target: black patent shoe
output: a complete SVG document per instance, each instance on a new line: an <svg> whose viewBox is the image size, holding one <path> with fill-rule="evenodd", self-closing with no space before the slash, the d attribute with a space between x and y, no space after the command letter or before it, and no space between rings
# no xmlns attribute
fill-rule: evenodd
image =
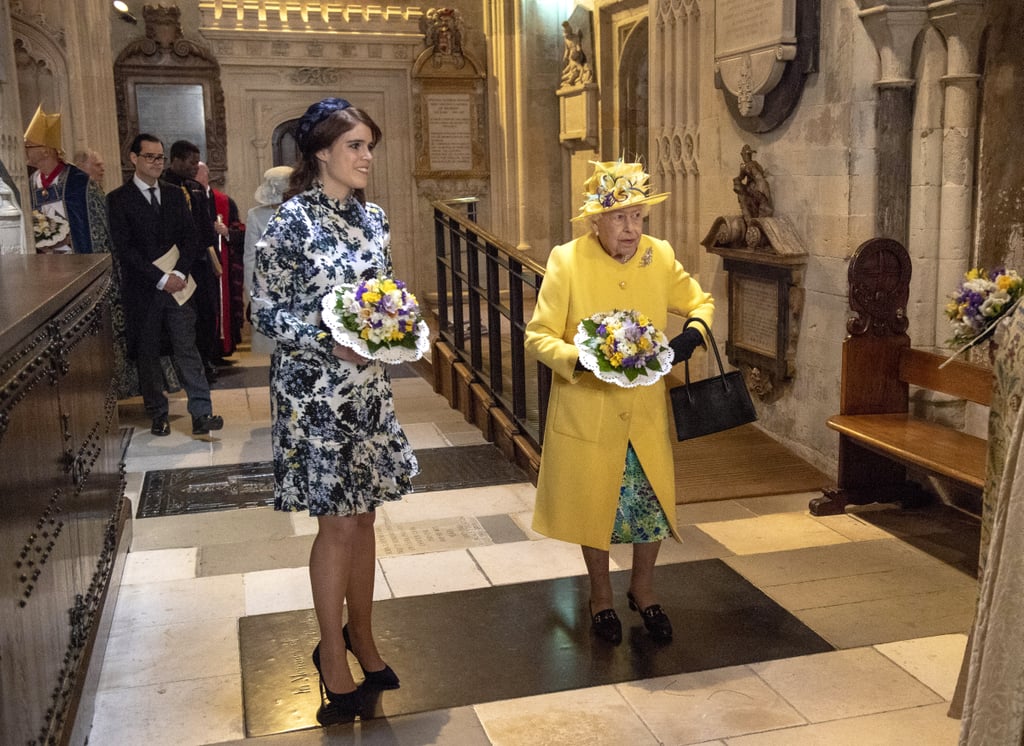
<svg viewBox="0 0 1024 746"><path fill-rule="evenodd" d="M318 710L316 716L318 722L325 726L352 722L361 714L362 704L362 689L358 686L351 692L340 694L331 691L324 683L320 663L319 642L312 653L312 659L318 675L321 697L321 705Z"/></svg>
<svg viewBox="0 0 1024 746"><path fill-rule="evenodd" d="M631 592L627 592L627 597L630 609L639 612L645 627L652 638L663 642L671 641L673 634L672 625L667 615L659 604L653 604L641 610Z"/></svg>
<svg viewBox="0 0 1024 746"><path fill-rule="evenodd" d="M156 436L169 436L171 431L167 417L157 417L152 420L151 427L151 433Z"/></svg>
<svg viewBox="0 0 1024 746"><path fill-rule="evenodd" d="M389 665L385 664L384 668L378 671L368 671L360 664L364 677L363 685L368 688L379 690L391 690L400 688L400 680ZM343 627L343 636L345 644L347 650L353 651L349 634L346 623Z"/></svg>
<svg viewBox="0 0 1024 746"><path fill-rule="evenodd" d="M620 621L614 609L604 609L592 615L592 623L591 628L598 638L611 644L616 645L620 643L622 639L622 629Z"/></svg>
<svg viewBox="0 0 1024 746"><path fill-rule="evenodd" d="M316 715L317 720L321 725L326 726L352 722L362 713L362 691L359 686L351 692L340 694L328 690L321 677L320 684L322 701Z"/></svg>
<svg viewBox="0 0 1024 746"><path fill-rule="evenodd" d="M193 434L206 434L214 430L219 430L223 428L223 418L219 416L210 414L193 417Z"/></svg>

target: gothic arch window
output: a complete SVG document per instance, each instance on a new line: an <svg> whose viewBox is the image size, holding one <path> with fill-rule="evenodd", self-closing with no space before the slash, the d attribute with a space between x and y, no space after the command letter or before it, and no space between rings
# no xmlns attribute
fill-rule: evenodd
<svg viewBox="0 0 1024 746"><path fill-rule="evenodd" d="M648 76L648 19L645 18L630 27L619 27L622 38L619 65L619 99L618 103L620 139L619 152L626 160L639 160L648 163L648 113L649 109Z"/></svg>
<svg viewBox="0 0 1024 746"><path fill-rule="evenodd" d="M295 138L295 131L300 120L296 118L282 123L275 128L272 137L272 148L273 166L294 165L298 159L298 150Z"/></svg>

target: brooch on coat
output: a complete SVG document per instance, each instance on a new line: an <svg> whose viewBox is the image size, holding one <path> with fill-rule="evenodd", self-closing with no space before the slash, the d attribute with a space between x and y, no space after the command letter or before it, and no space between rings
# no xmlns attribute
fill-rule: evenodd
<svg viewBox="0 0 1024 746"><path fill-rule="evenodd" d="M640 264L641 267L647 267L652 263L653 255L652 247L649 246L644 253L641 259Z"/></svg>

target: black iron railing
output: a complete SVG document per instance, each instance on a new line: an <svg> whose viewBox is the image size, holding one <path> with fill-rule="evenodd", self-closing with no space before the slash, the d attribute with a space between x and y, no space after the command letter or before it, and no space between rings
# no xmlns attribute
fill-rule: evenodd
<svg viewBox="0 0 1024 746"><path fill-rule="evenodd" d="M433 203L437 278L437 307L439 335L487 388L492 396L512 418L519 430L539 448L541 444L551 373L547 367L526 355L524 347L525 326L532 313L544 271L540 264L476 224L476 199L468 198Z"/></svg>

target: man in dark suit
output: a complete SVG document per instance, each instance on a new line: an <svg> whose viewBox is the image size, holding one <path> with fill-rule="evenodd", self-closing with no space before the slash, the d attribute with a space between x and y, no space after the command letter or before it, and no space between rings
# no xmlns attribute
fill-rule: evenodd
<svg viewBox="0 0 1024 746"><path fill-rule="evenodd" d="M195 307L197 317L196 346L202 359L207 380L212 383L217 380L218 370L214 362L222 357L217 349L219 341L217 318L219 299L219 280L211 263L209 254L217 246L217 234L214 227L214 221L205 189L195 178L200 160L200 148L188 140L178 140L171 144L166 169L160 178L181 188L186 195L201 246L192 266L192 275L197 284Z"/></svg>
<svg viewBox="0 0 1024 746"><path fill-rule="evenodd" d="M189 293L195 286L189 282L189 273L201 248L185 195L180 188L159 179L164 161L163 144L157 137L144 133L137 136L131 146L129 157L135 168L134 177L107 195L107 201L113 246L121 265L129 354L137 359L140 384L146 410L152 419L152 434L162 436L169 434L168 403L163 387L163 376L160 360L162 340L167 338L187 396L193 434L205 434L223 427L223 418L212 414L210 390L196 346L194 300ZM173 259L172 248L177 250L177 257Z"/></svg>

